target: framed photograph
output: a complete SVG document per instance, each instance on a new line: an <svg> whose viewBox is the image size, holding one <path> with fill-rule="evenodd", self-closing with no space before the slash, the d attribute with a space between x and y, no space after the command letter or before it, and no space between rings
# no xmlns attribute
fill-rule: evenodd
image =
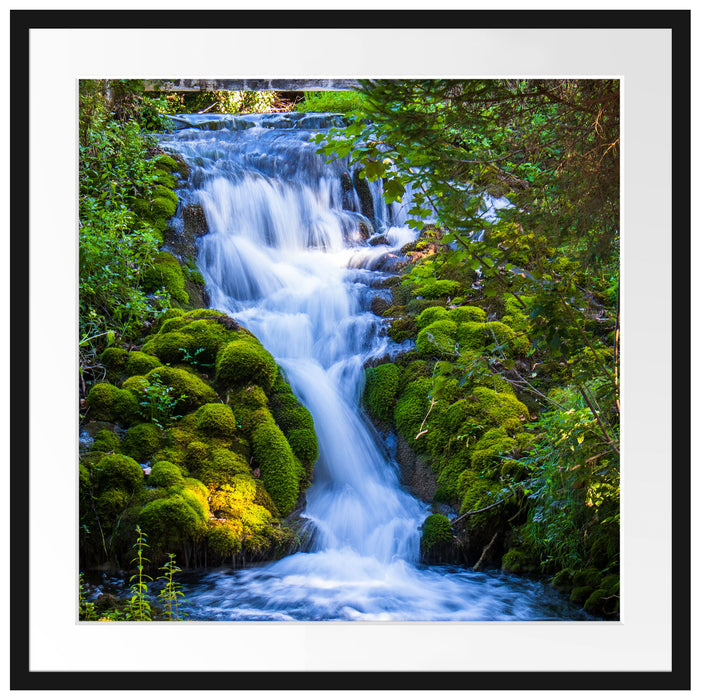
<svg viewBox="0 0 705 700"><path fill-rule="evenodd" d="M690 297L687 264L673 274L673 233L689 236L690 16L689 11L402 11L304 11L15 11L11 13L12 95L11 378L11 414L12 689L241 690L540 690L688 689L690 685L689 476L688 386L672 382L674 322L688 326L688 306L672 300ZM98 120L105 104L161 126L159 144L141 145L139 134ZM110 561L127 570L119 607L104 576L83 578L86 561L91 569ZM378 120L351 117L359 85Z"/></svg>

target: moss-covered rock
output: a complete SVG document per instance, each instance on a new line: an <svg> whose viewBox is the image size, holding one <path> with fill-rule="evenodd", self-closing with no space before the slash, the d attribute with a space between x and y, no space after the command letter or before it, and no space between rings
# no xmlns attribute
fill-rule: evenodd
<svg viewBox="0 0 705 700"><path fill-rule="evenodd" d="M430 404L429 394L432 384L430 379L421 377L403 387L401 393L394 410L395 423L399 432L411 445L420 431L424 418L428 412ZM419 449L423 450L425 436L421 436L416 442Z"/></svg>
<svg viewBox="0 0 705 700"><path fill-rule="evenodd" d="M420 355L424 357L433 357L446 354L454 354L456 351L456 346L455 335L458 328L457 324L449 319L440 319L430 323L419 331L416 340L417 349Z"/></svg>
<svg viewBox="0 0 705 700"><path fill-rule="evenodd" d="M90 411L91 419L101 421L112 421L124 424L130 424L137 417L139 406L137 400L132 393L106 382L101 382L94 385L90 390L87 396L86 401Z"/></svg>
<svg viewBox="0 0 705 700"><path fill-rule="evenodd" d="M227 404L217 403L209 403L200 407L196 412L196 423L198 431L205 435L229 438L234 437L237 427L236 421L231 408Z"/></svg>
<svg viewBox="0 0 705 700"><path fill-rule="evenodd" d="M217 397L214 390L196 374L188 370L182 368L162 366L152 370L146 375L147 381L152 382L157 381L172 390L171 394L176 400L174 407L175 411L182 414L196 409L205 403L216 403Z"/></svg>
<svg viewBox="0 0 705 700"><path fill-rule="evenodd" d="M284 435L271 418L262 422L255 428L252 434L252 449L257 464L260 469L262 482L282 515L287 515L293 508L297 500L300 477L294 454Z"/></svg>
<svg viewBox="0 0 705 700"><path fill-rule="evenodd" d="M594 589L598 587L601 581L603 576L600 570L599 570L594 567L589 567L575 572L573 579L574 586L581 587L588 586Z"/></svg>
<svg viewBox="0 0 705 700"><path fill-rule="evenodd" d="M130 457L125 455L109 454L103 456L93 470L93 479L97 486L99 491L103 492L112 489L117 489L131 495L144 485L144 474L138 463Z"/></svg>
<svg viewBox="0 0 705 700"><path fill-rule="evenodd" d="M551 585L559 590L563 592L569 592L573 585L573 570L565 568L556 573L555 575L551 580Z"/></svg>
<svg viewBox="0 0 705 700"><path fill-rule="evenodd" d="M427 553L437 548L447 546L451 544L453 540L452 526L448 518L444 514L436 513L427 517L424 522L422 527L421 546L422 551Z"/></svg>
<svg viewBox="0 0 705 700"><path fill-rule="evenodd" d="M132 351L128 353L125 369L125 375L129 377L137 375L145 375L151 370L161 365L159 358L141 351Z"/></svg>
<svg viewBox="0 0 705 700"><path fill-rule="evenodd" d="M445 297L454 297L460 289L460 283L454 280L430 280L419 287L416 291L418 295L426 299L437 299Z"/></svg>
<svg viewBox="0 0 705 700"><path fill-rule="evenodd" d="M513 394L498 392L488 387L474 387L470 400L476 404L478 414L489 424L502 427L509 432L516 430L529 418L529 412L525 405L518 400Z"/></svg>
<svg viewBox="0 0 705 700"><path fill-rule="evenodd" d="M494 466L498 466L500 462L500 457L509 453L516 448L517 441L507 435L506 429L502 427L498 427L486 431L476 444L471 457L471 465L474 470L487 470Z"/></svg>
<svg viewBox="0 0 705 700"><path fill-rule="evenodd" d="M485 322L487 314L485 310L476 306L458 306L458 307L451 309L448 314L450 319L458 324L469 322Z"/></svg>
<svg viewBox="0 0 705 700"><path fill-rule="evenodd" d="M366 368L366 379L363 400L364 404L372 416L380 420L389 422L393 419L395 402L401 376L401 371L399 367L391 362L374 367Z"/></svg>
<svg viewBox="0 0 705 700"><path fill-rule="evenodd" d="M459 475L457 486L458 493L462 494L462 500L460 510L461 513L476 511L486 507L495 503L499 500L499 493L502 487L499 482L485 477L473 470L465 470ZM479 514L471 517L478 518L477 522L488 517L486 514Z"/></svg>
<svg viewBox="0 0 705 700"><path fill-rule="evenodd" d="M142 287L146 292L151 293L165 289L175 301L181 304L188 304L188 297L184 287L184 276L178 260L170 253L163 251L156 256L153 265L145 273L142 283ZM168 215L173 216L173 212ZM174 213L176 208L174 205Z"/></svg>
<svg viewBox="0 0 705 700"><path fill-rule="evenodd" d="M144 462L159 449L161 442L162 434L160 429L154 423L140 423L128 429L123 440L121 448L124 454L128 455L139 462Z"/></svg>
<svg viewBox="0 0 705 700"><path fill-rule="evenodd" d="M534 570L534 566L532 560L526 553L521 550L516 548L512 548L503 555L501 565L502 570L509 573L527 573Z"/></svg>
<svg viewBox="0 0 705 700"><path fill-rule="evenodd" d="M416 322L418 329L422 329L434 322L440 320L447 320L450 318L448 310L442 306L432 306L423 310L416 318ZM450 320L456 321L456 319L451 318Z"/></svg>
<svg viewBox="0 0 705 700"><path fill-rule="evenodd" d="M273 358L254 337L242 334L239 338L225 345L219 352L216 359L216 380L219 385L229 388L237 388L251 383L259 385L267 392L271 390L278 373L278 368Z"/></svg>
<svg viewBox="0 0 705 700"><path fill-rule="evenodd" d="M571 592L570 596L570 600L575 603L582 606L585 602L592 594L595 590L590 586L576 586Z"/></svg>
<svg viewBox="0 0 705 700"><path fill-rule="evenodd" d="M92 447L91 446L92 451L108 453L120 451L120 439L112 430L106 429L102 429L96 433Z"/></svg>
<svg viewBox="0 0 705 700"><path fill-rule="evenodd" d="M100 361L106 368L109 381L117 381L124 371L128 355L128 351L120 347L107 347L100 355Z"/></svg>
<svg viewBox="0 0 705 700"><path fill-rule="evenodd" d="M193 497L186 491L172 493L167 498L159 498L148 503L143 507L139 515L140 521L152 549L172 550L181 547L185 541L191 540L204 530L207 522L207 518Z"/></svg>
<svg viewBox="0 0 705 700"><path fill-rule="evenodd" d="M183 484L184 480L184 475L180 467L165 460L157 462L152 466L148 480L148 485L155 487L168 488L177 485Z"/></svg>
<svg viewBox="0 0 705 700"><path fill-rule="evenodd" d="M249 475L251 471L248 462L240 455L226 448L216 448L208 452L207 456L198 469L197 473L200 481L206 485L211 491L221 488L225 485L234 483L238 476Z"/></svg>

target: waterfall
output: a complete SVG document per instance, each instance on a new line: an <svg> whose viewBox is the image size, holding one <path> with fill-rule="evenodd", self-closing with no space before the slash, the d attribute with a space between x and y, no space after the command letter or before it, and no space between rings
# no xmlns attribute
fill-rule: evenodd
<svg viewBox="0 0 705 700"><path fill-rule="evenodd" d="M394 462L362 416L359 406L365 363L376 358L391 357L402 349L386 336L384 321L369 310L374 295L386 294L382 284L402 246L414 240L416 233L405 225L407 205L385 205L378 183L361 192L347 163L339 160L327 164L310 139L314 133L340 123L337 116L292 113L237 116L213 115L180 115L181 130L164 137L163 147L181 155L191 167L189 187L181 199L202 205L210 231L199 242L199 262L212 307L225 312L252 331L275 358L298 398L312 414L319 443L319 456L303 514L312 534L312 548L262 568L208 573L185 592L203 619L534 619L548 616L536 613L536 581L510 586L510 578L418 565L420 527L429 509L401 488ZM371 231L385 234L385 244L372 246L365 240ZM502 582L502 596L486 594Z"/></svg>

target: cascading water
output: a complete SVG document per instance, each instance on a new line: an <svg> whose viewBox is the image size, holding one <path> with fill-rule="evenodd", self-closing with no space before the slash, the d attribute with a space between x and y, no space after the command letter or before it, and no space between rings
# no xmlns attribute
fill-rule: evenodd
<svg viewBox="0 0 705 700"><path fill-rule="evenodd" d="M490 575L446 567L418 566L420 527L429 510L400 487L394 463L369 428L358 408L366 361L400 351L386 336L383 320L369 311L372 297L384 293L379 283L390 274L384 267L416 234L401 223L407 218L404 206L387 207L376 184L360 193L343 161L327 164L310 141L311 134L334 125L339 118L333 115L272 114L235 117L212 115L179 117L183 129L165 137L162 146L181 155L192 168L185 201L202 205L210 232L199 241L199 261L212 307L224 311L253 332L278 361L299 400L311 411L319 443L319 457L303 515L312 530L311 551L297 553L267 566L241 570L220 570L184 580L190 618L214 620L263 620L397 619L412 620L583 619L585 615L544 584L501 574ZM370 246L362 233L375 229L386 237L381 245Z"/></svg>

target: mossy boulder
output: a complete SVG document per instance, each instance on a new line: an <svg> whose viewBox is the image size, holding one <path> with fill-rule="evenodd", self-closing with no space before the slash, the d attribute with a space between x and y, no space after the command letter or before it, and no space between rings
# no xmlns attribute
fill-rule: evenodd
<svg viewBox="0 0 705 700"><path fill-rule="evenodd" d="M522 423L529 418L529 412L525 405L518 400L513 394L496 391L492 388L478 386L473 389L470 399L476 406L476 413L488 424L502 427L509 432L514 431L521 427Z"/></svg>
<svg viewBox="0 0 705 700"><path fill-rule="evenodd" d="M155 487L168 488L177 485L183 484L184 479L184 475L180 467L163 459L152 466L150 474L148 478L148 485Z"/></svg>
<svg viewBox="0 0 705 700"><path fill-rule="evenodd" d="M458 478L457 490L462 496L460 511L462 513L480 510L499 501L499 493L502 487L500 482L487 478L478 472L470 469L462 472ZM485 520L491 511L474 516L476 523Z"/></svg>
<svg viewBox="0 0 705 700"><path fill-rule="evenodd" d="M432 306L423 310L416 318L416 322L418 329L422 329L434 322L440 320L447 320L450 318L448 310L442 306ZM451 318L450 320L456 320Z"/></svg>
<svg viewBox="0 0 705 700"><path fill-rule="evenodd" d="M437 299L447 297L454 297L460 288L459 282L452 280L431 280L421 285L416 291L418 295L426 299Z"/></svg>
<svg viewBox="0 0 705 700"><path fill-rule="evenodd" d="M237 427L236 421L231 408L227 404L217 403L209 403L200 407L196 412L196 425L199 432L208 436L215 436L227 438L234 437Z"/></svg>
<svg viewBox="0 0 705 700"><path fill-rule="evenodd" d="M571 592L570 596L570 600L575 603L582 606L585 602L593 593L595 589L590 586L576 586Z"/></svg>
<svg viewBox="0 0 705 700"><path fill-rule="evenodd" d="M144 485L144 474L139 464L132 458L126 455L106 454L93 469L93 479L99 491L103 492L112 489L117 489L129 494L134 493Z"/></svg>
<svg viewBox="0 0 705 700"><path fill-rule="evenodd" d="M457 324L449 319L440 319L430 323L419 331L416 340L417 349L420 355L424 357L433 357L446 354L454 354L456 351L456 346L455 335L458 328Z"/></svg>
<svg viewBox="0 0 705 700"><path fill-rule="evenodd" d="M259 385L267 392L271 390L278 373L278 368L273 358L253 336L241 334L239 338L225 345L219 352L216 359L216 382L221 386L229 388L237 388L251 383Z"/></svg>
<svg viewBox="0 0 705 700"><path fill-rule="evenodd" d="M108 453L120 451L120 439L112 430L106 429L102 429L97 432L95 436L94 441L91 447L92 451Z"/></svg>
<svg viewBox="0 0 705 700"><path fill-rule="evenodd" d="M242 474L250 475L251 471L248 462L240 455L226 448L213 448L208 454L196 472L200 481L206 485L209 489L214 490L233 483Z"/></svg>
<svg viewBox="0 0 705 700"><path fill-rule="evenodd" d="M254 430L252 434L252 450L257 465L260 469L262 482L282 515L287 515L294 507L298 494L300 475L292 449L282 432L271 418L261 422Z"/></svg>
<svg viewBox="0 0 705 700"><path fill-rule="evenodd" d="M143 289L150 294L165 289L174 300L180 304L188 304L188 296L185 290L184 276L178 260L170 253L162 251L155 257L153 265L145 272L142 284ZM173 212L168 215L173 216Z"/></svg>
<svg viewBox="0 0 705 700"><path fill-rule="evenodd" d="M388 422L393 419L395 402L402 372L398 366L392 363L388 363L366 369L366 380L363 395L363 403L372 416L380 420Z"/></svg>
<svg viewBox="0 0 705 700"><path fill-rule="evenodd" d="M499 466L501 457L508 454L516 448L517 444L516 440L508 436L506 429L502 427L498 427L486 431L477 442L473 451L471 459L471 465L474 470L487 470L494 466Z"/></svg>
<svg viewBox="0 0 705 700"><path fill-rule="evenodd" d="M528 573L535 570L535 565L531 558L524 552L517 548L512 548L505 553L502 558L501 565L502 570L509 573Z"/></svg>
<svg viewBox="0 0 705 700"><path fill-rule="evenodd" d="M101 382L94 385L90 390L86 398L92 420L103 421L112 421L124 424L131 424L138 414L139 406L136 397L130 392L106 382Z"/></svg>
<svg viewBox="0 0 705 700"><path fill-rule="evenodd" d="M424 418L428 412L430 404L429 393L432 387L431 379L421 377L403 387L402 391L394 410L395 423L399 432L411 445L420 431ZM415 443L422 451L425 441L423 435Z"/></svg>
<svg viewBox="0 0 705 700"><path fill-rule="evenodd" d="M128 354L125 366L125 375L129 377L137 375L145 375L151 370L161 365L159 358L141 351L132 351Z"/></svg>
<svg viewBox="0 0 705 700"><path fill-rule="evenodd" d="M150 371L146 376L148 382L158 382L162 385L171 388L171 396L176 399L174 406L176 412L183 414L196 409L205 403L216 403L217 397L214 390L195 373L183 368L161 366Z"/></svg>
<svg viewBox="0 0 705 700"><path fill-rule="evenodd" d="M128 455L139 462L144 462L159 449L161 443L162 435L161 431L158 426L152 423L140 423L128 429L123 439L121 447L124 454Z"/></svg>
<svg viewBox="0 0 705 700"><path fill-rule="evenodd" d="M428 553L435 549L449 546L453 540L452 526L448 518L444 514L436 513L427 517L424 522L422 528L422 532L420 545L423 552Z"/></svg>
<svg viewBox="0 0 705 700"><path fill-rule="evenodd" d="M108 347L100 354L99 358L101 362L106 368L107 372L107 376L110 381L117 381L125 369L128 353L126 349L119 347Z"/></svg>
<svg viewBox="0 0 705 700"><path fill-rule="evenodd" d="M551 585L562 592L569 592L573 585L573 570L565 568L555 574L555 575L551 580Z"/></svg>
<svg viewBox="0 0 705 700"><path fill-rule="evenodd" d="M469 322L485 322L487 314L485 310L476 306L460 306L450 310L448 313L449 318L458 324Z"/></svg>
<svg viewBox="0 0 705 700"><path fill-rule="evenodd" d="M152 549L170 550L181 547L184 543L194 538L204 531L207 522L207 518L197 500L188 492L183 490L171 494L165 498L158 498L146 504L142 509L139 515L140 521Z"/></svg>

